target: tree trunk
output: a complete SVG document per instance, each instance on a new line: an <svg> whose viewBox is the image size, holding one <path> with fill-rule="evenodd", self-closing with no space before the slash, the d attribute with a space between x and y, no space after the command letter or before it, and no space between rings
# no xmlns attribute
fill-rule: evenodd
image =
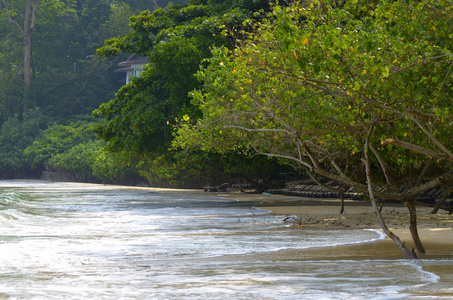
<svg viewBox="0 0 453 300"><path fill-rule="evenodd" d="M370 196L370 200L381 228L387 236L395 242L395 243L403 252L410 260L419 259L414 251L410 251L400 239L400 238L391 231L390 231L385 222L379 209L375 199L371 191Z"/></svg>
<svg viewBox="0 0 453 300"><path fill-rule="evenodd" d="M403 252L409 259L413 260L418 258L415 251L410 251L400 239L399 237L389 230L383 218L377 203L372 186L371 170L370 166L369 153L368 154L370 136L373 130L374 125L370 128L365 142L364 157L363 162L365 166L366 179L369 197L379 223L382 229L387 236L395 242L395 243Z"/></svg>
<svg viewBox="0 0 453 300"><path fill-rule="evenodd" d="M384 198L382 201L381 199L381 203L379 211L382 212L384 206L386 201L385 200Z"/></svg>
<svg viewBox="0 0 453 300"><path fill-rule="evenodd" d="M410 222L409 226L412 238L416 248L419 253L424 254L426 253L425 249L421 241L418 233L417 222L417 215L415 206L414 201L414 199L409 199L404 202L406 207L408 208L410 215Z"/></svg>
<svg viewBox="0 0 453 300"><path fill-rule="evenodd" d="M344 214L345 213L344 206L344 194L345 190L343 187L340 192L341 199L341 203L340 214Z"/></svg>
<svg viewBox="0 0 453 300"><path fill-rule="evenodd" d="M447 188L444 192L441 199L437 202L435 206L430 213L431 214L436 214L438 211L442 206L446 200L453 192L453 186L448 188Z"/></svg>
<svg viewBox="0 0 453 300"><path fill-rule="evenodd" d="M26 11L24 16L23 35L25 45L24 62L24 89L23 116L24 120L28 120L28 111L29 105L31 98L31 49L32 51L31 35L30 31L35 25L30 22L34 22L34 18L31 18L32 12L31 0L27 0L26 7ZM34 8L33 13L34 15Z"/></svg>
<svg viewBox="0 0 453 300"><path fill-rule="evenodd" d="M24 65L24 87L23 118L26 120L28 117L28 110L31 99L31 52L32 48L30 31L28 30L29 31L25 31L24 42L25 42Z"/></svg>
<svg viewBox="0 0 453 300"><path fill-rule="evenodd" d="M31 102L31 55L32 51L31 34L32 29L35 27L35 23L36 11L40 4L41 0L26 0L25 14L20 13L16 12L12 13L11 12L5 0L2 0L3 6L4 7L0 7L2 9L5 11L8 21L17 27L24 40L25 47L24 56L24 88L23 111L23 118L27 120L28 114L28 109ZM14 18L13 15L20 16L23 21L23 25L19 24Z"/></svg>

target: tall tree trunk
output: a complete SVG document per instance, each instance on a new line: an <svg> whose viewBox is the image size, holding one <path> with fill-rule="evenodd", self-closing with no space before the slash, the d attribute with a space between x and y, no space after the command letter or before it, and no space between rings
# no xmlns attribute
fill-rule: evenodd
<svg viewBox="0 0 453 300"><path fill-rule="evenodd" d="M25 31L24 42L25 42L24 65L24 87L23 118L26 120L28 117L28 113L29 105L31 101L31 52L32 48L30 31L28 30L29 31Z"/></svg>
<svg viewBox="0 0 453 300"><path fill-rule="evenodd" d="M12 14L9 7L5 0L1 0L2 6L0 6L0 9L4 10L5 13L9 22L13 24L18 30L22 36L24 40L25 47L24 54L24 88L23 111L23 118L27 120L28 114L28 109L31 102L31 57L32 49L31 36L31 32L35 25L36 11L40 4L42 0L27 0L25 8L25 14L18 12ZM13 18L13 15L19 16L23 21L23 25L19 24L20 23Z"/></svg>
<svg viewBox="0 0 453 300"><path fill-rule="evenodd" d="M405 205L408 209L410 214L409 225L411 235L416 248L419 253L424 254L426 253L425 249L421 241L418 233L417 224L417 215L415 206L414 202L414 198L410 199L407 199L404 203Z"/></svg>

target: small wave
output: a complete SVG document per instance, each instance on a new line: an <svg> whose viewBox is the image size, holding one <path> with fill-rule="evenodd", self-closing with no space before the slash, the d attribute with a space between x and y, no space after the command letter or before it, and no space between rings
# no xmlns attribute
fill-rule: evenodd
<svg viewBox="0 0 453 300"><path fill-rule="evenodd" d="M440 276L437 275L437 274L430 272L424 270L422 265L419 264L421 263L415 260L408 263L411 263L416 268L419 273L423 274L423 276L426 280L427 282L424 284L419 285L421 286L425 286L423 285L438 283L440 280Z"/></svg>
<svg viewBox="0 0 453 300"><path fill-rule="evenodd" d="M254 209L259 211L259 214L267 214L272 213L272 210L267 210L259 208L260 207L253 206L253 210Z"/></svg>
<svg viewBox="0 0 453 300"><path fill-rule="evenodd" d="M385 239L387 235L383 232L381 230L375 229L363 229L366 231L370 231L375 232L379 234L379 237L375 239L369 241L372 242L380 240L384 240Z"/></svg>

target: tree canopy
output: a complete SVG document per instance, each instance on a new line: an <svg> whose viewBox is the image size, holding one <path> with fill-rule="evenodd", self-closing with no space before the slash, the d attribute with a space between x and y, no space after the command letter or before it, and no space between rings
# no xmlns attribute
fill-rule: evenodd
<svg viewBox="0 0 453 300"><path fill-rule="evenodd" d="M149 62L141 76L133 79L131 83L121 88L113 99L94 112L94 116L103 117L104 122L97 127L96 131L102 139L106 141L109 150L119 153L123 152L127 163L140 168L151 181L156 180L157 173L176 174L175 166L187 165L188 161L201 161L204 165L192 166L198 171L203 170L206 174L198 177L209 177L207 174L219 174L218 170L224 168L219 166L220 161L226 162L232 158L222 158L197 151L188 154L176 153L167 151L173 138L175 123L186 115L201 116L199 109L191 104L189 94L193 89L201 87L201 83L194 76L205 59L211 56L210 49L214 46L233 47L236 38L223 34L226 28L243 27L242 21L251 17L254 11L269 8L269 1L256 1L252 3L248 1L190 1L189 5L172 5L152 11L144 11L139 15L131 18L131 32L122 37L115 37L106 41L105 46L97 50L98 55L109 57L123 52L134 53L147 57ZM155 172L163 166L167 165L166 172ZM182 168L178 170L189 175L192 171Z"/></svg>
<svg viewBox="0 0 453 300"><path fill-rule="evenodd" d="M372 200L376 197L401 201L410 209L413 238L417 240L414 200L415 196L436 186L450 186L453 180L452 165L453 158L452 129L453 58L452 51L452 8L448 1L379 1L378 3L354 0L340 5L334 1L330 4L317 1L298 2L288 7L275 6L272 12L258 22L249 21L255 30L233 50L217 47L208 66L199 72L199 79L205 83L204 88L193 92L193 100L204 114L202 118L187 116L180 128L176 146L198 146L204 149L242 149L277 158L297 168L303 169L317 181L320 177L328 178L367 194ZM416 242L419 252L425 249Z"/></svg>
<svg viewBox="0 0 453 300"><path fill-rule="evenodd" d="M146 1L134 0L124 1L104 0L100 1L82 0L1 0L0 5L0 126L5 129L1 131L0 139L3 143L0 152L1 159L0 178L19 176L23 177L27 170L32 177L45 167L52 169L47 161L37 169L32 170L30 156L24 154L24 150L39 138L45 128L56 123L64 127L72 121L82 120L86 122L86 115L91 116L92 111L102 103L109 101L121 86L119 74L114 73L118 63L126 58L126 54L110 58L102 58L95 55L96 49L104 44L104 40L113 36L126 35L129 31L129 18L143 9L154 10L158 6L167 5L167 0ZM24 123L36 124L36 119L40 119L38 128ZM24 114L23 104L29 113ZM12 124L18 125L10 132ZM103 148L99 142L96 147ZM23 52L27 44L27 52ZM173 1L181 3L185 1Z"/></svg>
<svg viewBox="0 0 453 300"><path fill-rule="evenodd" d="M124 52L135 53L148 57L149 63L143 75L121 89L113 100L101 106L95 114L105 116L106 122L97 129L102 138L108 141L112 149L125 148L136 151L166 149L171 141L173 129L170 125L187 113L198 114L190 103L189 92L201 85L192 74L196 73L203 59L210 56L210 47L223 45L227 46L232 44L232 39L222 34L225 27L235 26L250 15L251 11L244 8L241 1L233 3L226 1L191 1L189 5L176 5L158 9L152 12L144 11L139 15L131 18L131 32L123 37L116 37L106 41L106 45L96 52L102 56L111 56ZM265 1L257 1L251 9L260 9Z"/></svg>

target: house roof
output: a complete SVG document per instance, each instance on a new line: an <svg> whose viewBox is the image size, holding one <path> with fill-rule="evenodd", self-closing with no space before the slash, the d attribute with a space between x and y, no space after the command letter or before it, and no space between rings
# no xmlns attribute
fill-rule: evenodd
<svg viewBox="0 0 453 300"><path fill-rule="evenodd" d="M131 71L133 71L133 69L129 67L123 67L125 68L120 68L114 71L116 73L125 73Z"/></svg>
<svg viewBox="0 0 453 300"><path fill-rule="evenodd" d="M130 55L127 60L119 63L118 66L122 67L134 65L132 64L146 64L148 63L148 59L147 58L134 53L135 54Z"/></svg>

